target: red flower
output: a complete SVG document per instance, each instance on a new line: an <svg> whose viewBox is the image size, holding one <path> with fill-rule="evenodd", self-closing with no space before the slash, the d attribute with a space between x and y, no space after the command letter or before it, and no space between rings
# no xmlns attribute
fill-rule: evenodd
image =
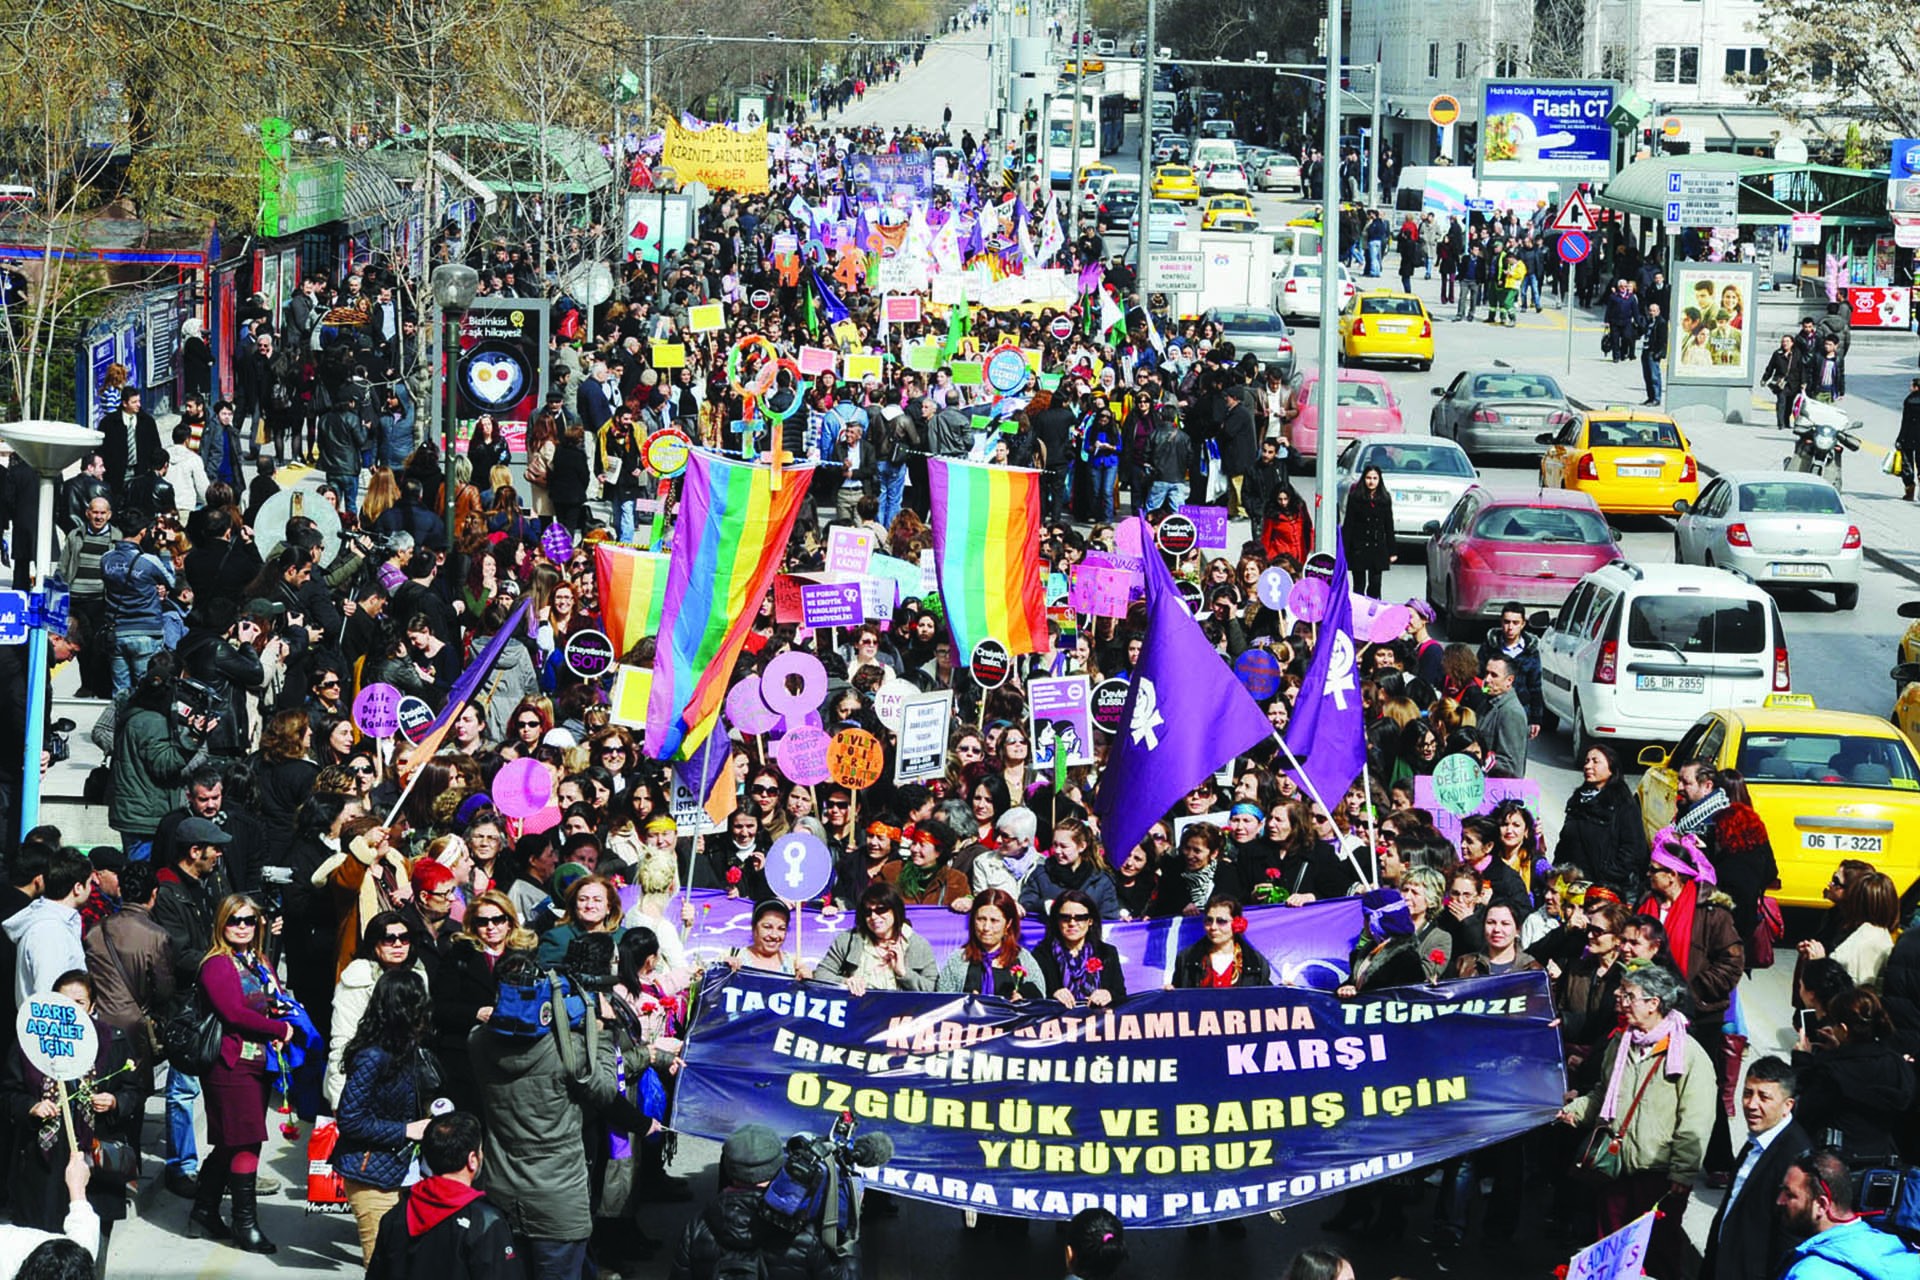
<svg viewBox="0 0 1920 1280"><path fill-rule="evenodd" d="M742 878L742 870L737 866L728 868L725 876L727 883L731 885L738 885Z"/></svg>
<svg viewBox="0 0 1920 1280"><path fill-rule="evenodd" d="M1233 918L1231 928L1232 934L1239 935L1244 934L1247 928L1247 923L1244 916L1237 916Z"/></svg>
<svg viewBox="0 0 1920 1280"><path fill-rule="evenodd" d="M1088 958L1085 967L1085 972L1091 975L1098 975L1102 970L1103 966L1101 960L1097 956Z"/></svg>
<svg viewBox="0 0 1920 1280"><path fill-rule="evenodd" d="M1009 971L1016 980L1023 979L1026 975L1024 967L1017 964L1011 967Z"/></svg>
<svg viewBox="0 0 1920 1280"><path fill-rule="evenodd" d="M1435 948L1429 954L1429 959L1432 963L1439 964L1444 963L1446 959L1446 952L1440 948Z"/></svg>
<svg viewBox="0 0 1920 1280"><path fill-rule="evenodd" d="M1273 867L1267 867L1264 872L1265 877L1269 880L1279 880L1279 875L1278 869Z"/></svg>

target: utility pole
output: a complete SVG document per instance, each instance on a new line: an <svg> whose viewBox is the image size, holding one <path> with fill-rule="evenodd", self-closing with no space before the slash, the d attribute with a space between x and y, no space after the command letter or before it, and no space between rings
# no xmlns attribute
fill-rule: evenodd
<svg viewBox="0 0 1920 1280"><path fill-rule="evenodd" d="M1380 124L1381 95L1381 79L1380 68L1377 62L1372 71L1373 82L1368 155L1368 203L1370 207L1377 207L1380 201L1379 174L1379 160L1382 143Z"/></svg>
<svg viewBox="0 0 1920 1280"><path fill-rule="evenodd" d="M1326 74L1323 125L1321 287L1319 346L1319 386L1315 395L1317 416L1316 497L1316 542L1319 552L1334 553L1340 514L1335 510L1338 384L1338 316L1341 291L1339 287L1340 193L1338 152L1341 54L1340 32L1341 0L1327 0L1325 44ZM1345 584L1333 584L1335 590L1345 589Z"/></svg>
<svg viewBox="0 0 1920 1280"><path fill-rule="evenodd" d="M1146 0L1145 47L1143 53L1139 148L1139 191L1135 209L1139 230L1136 246L1137 297L1143 310L1148 308L1148 279L1150 258L1151 130L1157 10L1156 0Z"/></svg>
<svg viewBox="0 0 1920 1280"><path fill-rule="evenodd" d="M1077 237L1079 229L1082 115L1086 74L1084 65L1086 49L1080 40L1084 27L1085 0L1076 0L1076 21L1070 48L1073 52L1075 73L1072 89L1073 94L1071 170L1069 187L1070 203L1068 226L1072 235Z"/></svg>

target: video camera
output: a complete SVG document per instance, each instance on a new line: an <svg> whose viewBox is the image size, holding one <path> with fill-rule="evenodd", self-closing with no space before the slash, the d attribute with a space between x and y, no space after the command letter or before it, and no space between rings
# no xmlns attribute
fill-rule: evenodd
<svg viewBox="0 0 1920 1280"><path fill-rule="evenodd" d="M194 728L193 721L199 718L206 728L197 731L210 731L214 724L224 717L226 699L209 685L187 676L180 676L175 679L170 708L173 720L183 728Z"/></svg>
<svg viewBox="0 0 1920 1280"><path fill-rule="evenodd" d="M757 1212L763 1223L792 1236L811 1226L829 1251L844 1257L858 1242L865 1181L858 1170L877 1168L892 1160L895 1145L884 1132L852 1138L855 1122L850 1112L843 1112L826 1137L798 1134L789 1138L781 1167L769 1183Z"/></svg>
<svg viewBox="0 0 1920 1280"><path fill-rule="evenodd" d="M1920 1249L1920 1172L1896 1158L1884 1159L1847 1158L1853 1192L1854 1211L1864 1221L1903 1240L1910 1249Z"/></svg>

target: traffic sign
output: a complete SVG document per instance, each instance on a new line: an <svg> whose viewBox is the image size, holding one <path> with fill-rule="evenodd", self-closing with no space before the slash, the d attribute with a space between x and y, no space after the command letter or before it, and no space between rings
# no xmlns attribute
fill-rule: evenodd
<svg viewBox="0 0 1920 1280"><path fill-rule="evenodd" d="M1591 254L1592 244L1588 236L1584 233L1576 231L1562 233L1558 242L1558 253L1563 262L1569 264L1579 263Z"/></svg>
<svg viewBox="0 0 1920 1280"><path fill-rule="evenodd" d="M1668 172L1664 222L1669 226L1718 226L1734 224L1738 219L1738 197L1739 175L1733 173L1673 171Z"/></svg>
<svg viewBox="0 0 1920 1280"><path fill-rule="evenodd" d="M1667 116L1661 122L1660 129L1663 136L1668 139L1677 139L1683 131L1683 124L1678 116Z"/></svg>
<svg viewBox="0 0 1920 1280"><path fill-rule="evenodd" d="M1552 230L1562 232L1574 231L1588 233L1595 231L1595 218L1581 191L1577 187L1570 192L1551 225Z"/></svg>
<svg viewBox="0 0 1920 1280"><path fill-rule="evenodd" d="M1430 122L1436 126L1443 128L1452 124L1459 118L1461 108L1458 99L1451 95L1441 93L1430 101L1428 114Z"/></svg>
<svg viewBox="0 0 1920 1280"><path fill-rule="evenodd" d="M1196 291L1205 287L1206 253L1197 251L1187 252L1154 252L1148 260L1149 275L1148 282L1150 288L1165 291Z"/></svg>

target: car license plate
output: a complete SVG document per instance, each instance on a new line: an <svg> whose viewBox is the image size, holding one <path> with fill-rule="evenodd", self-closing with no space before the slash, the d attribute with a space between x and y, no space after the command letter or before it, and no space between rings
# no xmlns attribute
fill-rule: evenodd
<svg viewBox="0 0 1920 1280"><path fill-rule="evenodd" d="M1622 477L1647 478L1657 478L1661 473L1661 468L1657 466L1628 466L1622 465L1616 467L1616 475Z"/></svg>
<svg viewBox="0 0 1920 1280"><path fill-rule="evenodd" d="M1408 330L1408 326L1404 323L1381 323L1378 330L1384 334L1405 334Z"/></svg>
<svg viewBox="0 0 1920 1280"><path fill-rule="evenodd" d="M1802 832L1802 846L1804 850L1822 852L1867 853L1877 854L1883 851L1883 837L1875 835L1863 835L1817 832Z"/></svg>
<svg viewBox="0 0 1920 1280"><path fill-rule="evenodd" d="M1817 578L1825 575L1825 569L1823 565L1806 563L1776 563L1771 566L1771 572L1778 577Z"/></svg>
<svg viewBox="0 0 1920 1280"><path fill-rule="evenodd" d="M1638 674L1635 678L1635 688L1642 691L1695 693L1704 692L1706 678L1699 676Z"/></svg>

